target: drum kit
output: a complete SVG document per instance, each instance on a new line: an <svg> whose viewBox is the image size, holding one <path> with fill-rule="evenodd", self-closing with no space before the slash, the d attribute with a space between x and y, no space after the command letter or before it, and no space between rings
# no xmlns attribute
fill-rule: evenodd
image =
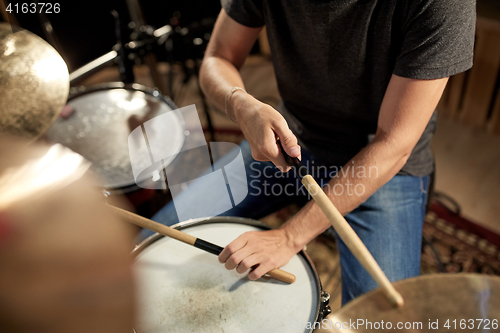
<svg viewBox="0 0 500 333"><path fill-rule="evenodd" d="M96 87L79 88L68 97L69 77L65 63L50 45L28 31L13 29L9 24L0 25L0 175L0 331L73 332L311 332L319 328L332 332L373 331L373 326L390 323L393 330L401 322L405 331L456 331L466 326L468 332L497 331L500 309L500 278L469 274L423 276L386 285L371 261L365 260L367 269L371 269L382 287L356 299L330 315L328 292L324 292L313 264L304 251L295 255L283 269L296 275L292 284L265 277L255 282L234 272L225 270L207 248L208 241L224 246L244 232L267 229L257 221L233 217L219 217L186 221L173 227L187 238L204 239L204 246L188 246L171 237L156 234L133 248L133 233L126 219L108 206L124 204L113 197L106 205L99 189L123 193L136 187L128 155L127 138L132 130L146 120L176 109L175 105L158 91L135 84L107 84ZM168 129L180 137L184 135L183 123L181 118ZM65 103L73 110L67 119L59 117ZM329 218L337 220L338 233L343 227L341 218L330 212ZM421 326L406 328L407 323L421 323ZM329 205L316 198L319 205ZM147 176L141 182L152 181Z"/></svg>

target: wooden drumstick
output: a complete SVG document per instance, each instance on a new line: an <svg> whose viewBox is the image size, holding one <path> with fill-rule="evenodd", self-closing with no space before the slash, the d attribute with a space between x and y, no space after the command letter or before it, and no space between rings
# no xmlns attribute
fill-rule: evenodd
<svg viewBox="0 0 500 333"><path fill-rule="evenodd" d="M298 158L291 158L285 151L278 140L279 145L287 163L291 166L295 173L302 179L302 183L306 188L312 197L327 217L335 230L340 237L352 253L378 284L386 295L393 306L401 307L404 305L404 301L400 293L396 290L362 241L325 193L312 176L308 174L306 167L302 165Z"/></svg>
<svg viewBox="0 0 500 333"><path fill-rule="evenodd" d="M218 255L222 252L223 248L219 246L196 237L185 233L178 230L156 222L120 208L109 205L123 220L133 224L172 238L213 254ZM293 274L279 269L275 269L268 272L267 275L277 280L290 284L295 282L296 278Z"/></svg>

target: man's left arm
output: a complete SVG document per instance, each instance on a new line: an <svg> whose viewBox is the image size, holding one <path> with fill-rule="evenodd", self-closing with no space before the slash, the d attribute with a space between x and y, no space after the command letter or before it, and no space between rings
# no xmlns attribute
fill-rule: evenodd
<svg viewBox="0 0 500 333"><path fill-rule="evenodd" d="M341 173L330 181L328 188L333 190L335 186L341 186L344 190L342 195L338 196L332 190L327 194L339 211L345 215L360 205L401 170L422 134L444 91L448 78L429 80L410 79L392 75L381 106L375 138L345 166L355 170L376 170L374 177L358 177L357 172ZM309 242L329 227L329 222L316 203L312 200L290 220L277 230L245 233L228 245L219 256L219 261L229 269L237 268L238 273L243 273L255 265L260 265L249 274L249 278L253 280L259 278L267 272L284 265ZM354 189L362 185L363 191L358 195Z"/></svg>

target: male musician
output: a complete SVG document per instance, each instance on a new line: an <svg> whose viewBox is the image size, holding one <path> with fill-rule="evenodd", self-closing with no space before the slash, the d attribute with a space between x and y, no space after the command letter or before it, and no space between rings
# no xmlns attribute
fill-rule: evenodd
<svg viewBox="0 0 500 333"><path fill-rule="evenodd" d="M433 160L429 145L436 125L435 109L449 77L472 67L475 20L475 0L338 0L334 1L222 0L223 9L218 18L201 68L200 79L203 90L212 103L239 125L247 141L241 145L246 165L249 194L245 200L224 214L259 218L290 203L308 200L292 172L282 176L266 171L271 162L278 167L288 169L276 141L280 140L289 156L299 157L313 175L324 187L329 197L361 238L390 280L394 281L419 275L422 229L430 175L433 170ZM252 267L258 265L248 276L255 280L270 270L284 265L309 242L328 228L329 222L315 202L310 200L295 216L277 230L246 233L229 244L218 258L228 268L243 273ZM283 102L278 111L245 92L239 71L264 25L267 29L279 89ZM374 281L339 239L338 243L342 270L342 304L376 287ZM155 218L165 223L171 223L173 211L171 207L160 212Z"/></svg>

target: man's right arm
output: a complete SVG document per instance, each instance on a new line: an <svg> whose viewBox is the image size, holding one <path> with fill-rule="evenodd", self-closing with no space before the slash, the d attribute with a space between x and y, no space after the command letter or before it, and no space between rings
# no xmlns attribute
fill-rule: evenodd
<svg viewBox="0 0 500 333"><path fill-rule="evenodd" d="M260 161L271 161L277 166L287 168L283 157L276 143L276 139L280 138L288 154L295 157L300 156L300 148L297 144L297 139L290 130L284 118L272 107L259 101L252 96L240 90L236 90L228 96L226 110L226 96L233 87L245 87L239 71L256 40L262 28L253 28L242 25L228 16L222 9L217 20L203 60L200 72L200 84L207 98L220 110L225 110L228 114L240 127L250 145L253 157Z"/></svg>
<svg viewBox="0 0 500 333"><path fill-rule="evenodd" d="M225 10L221 10L210 39L203 61L200 72L200 85L208 99L220 110L225 110L225 95L234 87L244 87L244 86L239 70L243 64L257 38L262 28L252 28L241 25L228 16Z"/></svg>

